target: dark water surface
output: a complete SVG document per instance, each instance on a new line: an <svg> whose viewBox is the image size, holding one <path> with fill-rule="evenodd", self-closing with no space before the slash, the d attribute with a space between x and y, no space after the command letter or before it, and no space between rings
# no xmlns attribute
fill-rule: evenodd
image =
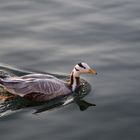
<svg viewBox="0 0 140 140"><path fill-rule="evenodd" d="M77 106L73 104L54 110L45 112L38 115L32 115L32 109L29 108L17 111L7 116L0 118L0 139L3 140L47 140L45 139L54 140L86 140L140 140L140 108L140 73L139 75L140 67L140 0L134 0L63 0L0 0L0 62L4 64L8 64L13 66L55 73L69 73L75 64L82 61L86 62L94 67L98 71L98 75L93 77L86 75L81 76L88 80L92 86L92 92L84 98L88 101L96 103L96 107L87 109L86 111L80 111Z"/></svg>

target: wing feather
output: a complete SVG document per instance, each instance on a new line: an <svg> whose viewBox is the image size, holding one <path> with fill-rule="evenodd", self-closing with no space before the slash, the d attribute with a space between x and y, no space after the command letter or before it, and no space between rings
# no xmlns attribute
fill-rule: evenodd
<svg viewBox="0 0 140 140"><path fill-rule="evenodd" d="M19 78L24 79L34 78L37 79L53 79L57 78L51 75L45 74L27 74L29 75L22 76Z"/></svg>
<svg viewBox="0 0 140 140"><path fill-rule="evenodd" d="M31 77L27 78L27 77L24 79L25 78L21 79L6 79L3 81L3 85L7 90L8 91L14 94L22 96L22 97L33 92L34 93L39 93L43 94L47 96L51 96L55 97L59 95L64 95L69 93L70 91L66 85L65 83L60 80L56 78L42 79L37 78L37 79L32 77L31 79Z"/></svg>

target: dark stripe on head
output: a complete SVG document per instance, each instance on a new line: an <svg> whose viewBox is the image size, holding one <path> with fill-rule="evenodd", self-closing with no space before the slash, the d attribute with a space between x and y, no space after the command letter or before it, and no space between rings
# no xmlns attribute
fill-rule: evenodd
<svg viewBox="0 0 140 140"><path fill-rule="evenodd" d="M77 64L82 68L86 69L86 67L82 65L82 63Z"/></svg>
<svg viewBox="0 0 140 140"><path fill-rule="evenodd" d="M78 71L80 70L75 67L75 70Z"/></svg>

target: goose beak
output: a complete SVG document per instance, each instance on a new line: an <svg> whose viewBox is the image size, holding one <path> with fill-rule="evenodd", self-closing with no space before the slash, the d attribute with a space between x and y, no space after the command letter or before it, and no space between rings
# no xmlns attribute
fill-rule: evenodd
<svg viewBox="0 0 140 140"><path fill-rule="evenodd" d="M95 69L89 69L88 74L93 74L97 75L97 73Z"/></svg>

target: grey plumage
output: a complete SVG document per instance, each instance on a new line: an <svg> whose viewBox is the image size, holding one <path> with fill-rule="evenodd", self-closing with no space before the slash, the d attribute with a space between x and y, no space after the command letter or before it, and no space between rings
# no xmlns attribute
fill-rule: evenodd
<svg viewBox="0 0 140 140"><path fill-rule="evenodd" d="M46 100L48 100L54 98L58 96L65 95L69 94L71 91L68 87L67 83L63 82L65 81L60 80L55 77L50 75L40 74L31 74L27 75L19 77L9 77L4 79L0 79L0 83L6 90L15 95L18 95L22 97L27 97L28 94L35 98L37 98L33 100L41 101ZM36 96L39 95L41 96Z"/></svg>

